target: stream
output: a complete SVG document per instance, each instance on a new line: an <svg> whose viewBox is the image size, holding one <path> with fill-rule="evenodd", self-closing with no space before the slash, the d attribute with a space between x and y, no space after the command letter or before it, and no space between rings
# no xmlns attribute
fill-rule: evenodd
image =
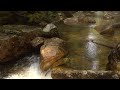
<svg viewBox="0 0 120 90"><path fill-rule="evenodd" d="M99 34L94 28L97 25L104 22L105 21L101 19L101 14L100 12L96 13L99 14L95 17L96 21L96 24L90 25L65 25L61 24L58 28L59 32L61 32L62 38L63 39L67 41L68 45L69 54L70 62L64 65L66 67L67 67L79 70L105 70L107 62L107 56L109 55L110 49L106 47L95 44L96 43L89 42L87 41L91 39L99 43L100 43L111 46L115 46L120 40L120 31L118 30L116 30L114 35L112 36L104 36ZM27 56L22 58L23 59L13 61L2 65L0 65L0 78L5 79L52 79L50 73L52 72L49 72L45 77L45 73L41 72L39 65L39 61L40 59L39 55L37 55L33 53ZM117 18L116 20L118 20Z"/></svg>

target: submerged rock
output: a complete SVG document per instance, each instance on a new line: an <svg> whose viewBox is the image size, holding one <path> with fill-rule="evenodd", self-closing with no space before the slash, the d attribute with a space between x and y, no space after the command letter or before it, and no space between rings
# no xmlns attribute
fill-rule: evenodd
<svg viewBox="0 0 120 90"><path fill-rule="evenodd" d="M40 49L41 60L40 65L41 70L44 71L48 70L50 68L63 57L67 54L66 45L65 41L61 39L57 38L53 38L45 40L44 44Z"/></svg>
<svg viewBox="0 0 120 90"><path fill-rule="evenodd" d="M42 37L40 36L44 35L44 33L40 27L33 26L21 25L4 25L0 27L0 62L5 62L11 60L12 60L21 56L22 55L26 54L26 53L31 51L33 47L31 46L33 45L34 47L35 45L36 47L37 43L35 44L34 42L34 45L33 44L31 45L31 41L35 38L38 37ZM51 34L54 35L54 33Z"/></svg>
<svg viewBox="0 0 120 90"><path fill-rule="evenodd" d="M109 22L107 23L103 23L100 25L95 27L95 31L96 30L102 35L112 35L116 32L114 31L120 28L120 23L113 23Z"/></svg>
<svg viewBox="0 0 120 90"><path fill-rule="evenodd" d="M114 33L114 31L111 23L105 23L104 25L104 23L100 25L95 27L95 31L96 30L102 35L113 35Z"/></svg>

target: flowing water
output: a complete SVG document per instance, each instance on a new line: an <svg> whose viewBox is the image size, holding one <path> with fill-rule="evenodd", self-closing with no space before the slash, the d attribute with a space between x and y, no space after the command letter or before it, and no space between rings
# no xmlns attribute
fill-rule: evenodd
<svg viewBox="0 0 120 90"><path fill-rule="evenodd" d="M111 46L115 46L120 40L120 31L118 30L116 30L115 34L112 36L104 36L99 34L94 28L94 26L98 25L104 22L106 22L100 18L101 14L100 12L97 12L97 16L95 18L97 22L96 24L90 25L59 25L58 29L61 33L62 34L62 38L67 41L68 45L69 54L70 62L65 65L67 67L80 70L105 70L105 69L107 62L107 57L110 51L110 49L106 47L98 45L94 44L96 43L88 42L91 39L96 41L96 42ZM51 79L50 73L48 73L46 77L44 73L42 73L39 67L39 62L40 58L39 55L31 54L19 60L2 65L0 65L0 78L9 79L9 78L12 79ZM118 20L117 18L116 20Z"/></svg>

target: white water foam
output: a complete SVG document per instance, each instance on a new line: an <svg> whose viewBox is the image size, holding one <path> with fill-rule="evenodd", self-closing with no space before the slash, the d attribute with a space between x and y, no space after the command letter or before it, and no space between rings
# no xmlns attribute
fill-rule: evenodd
<svg viewBox="0 0 120 90"><path fill-rule="evenodd" d="M35 55L33 55L29 57L25 57L25 59L27 59L31 62L29 67L24 67L26 68L23 67L24 70L14 73L9 74L8 76L3 79L52 79L51 76L51 72L48 72L46 76L45 73L44 73L40 70L39 63L39 57Z"/></svg>

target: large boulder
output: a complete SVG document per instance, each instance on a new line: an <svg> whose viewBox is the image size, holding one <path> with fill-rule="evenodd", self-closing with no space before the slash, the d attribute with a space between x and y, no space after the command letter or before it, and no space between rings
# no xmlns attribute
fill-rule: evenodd
<svg viewBox="0 0 120 90"><path fill-rule="evenodd" d="M40 27L33 26L21 25L4 25L0 27L0 62L4 62L12 60L16 58L18 58L22 55L26 54L26 53L31 51L34 48L32 47L37 45L37 42L35 45L34 40L32 44L31 43L31 42L34 38L43 36L44 34L44 33ZM39 43L41 42L40 40Z"/></svg>
<svg viewBox="0 0 120 90"><path fill-rule="evenodd" d="M40 49L41 60L40 63L40 67L42 71L45 71L52 67L54 64L55 63L57 62L63 57L67 54L66 45L65 41L61 39L57 38L53 38L45 40L44 44Z"/></svg>

